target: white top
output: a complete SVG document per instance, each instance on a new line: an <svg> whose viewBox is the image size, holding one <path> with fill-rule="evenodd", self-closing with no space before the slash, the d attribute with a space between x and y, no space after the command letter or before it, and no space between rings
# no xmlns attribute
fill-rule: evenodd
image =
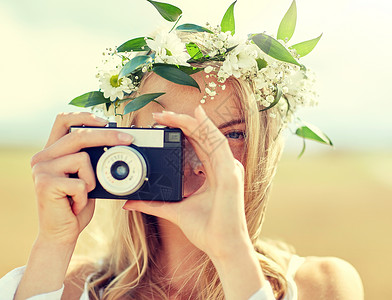
<svg viewBox="0 0 392 300"><path fill-rule="evenodd" d="M296 255L293 255L290 260L286 274L287 284L288 285L287 292L283 300L298 300L298 291L297 286L294 279L296 273L305 261L305 257L300 257Z"/></svg>
<svg viewBox="0 0 392 300"><path fill-rule="evenodd" d="M13 300L16 291L20 281L24 273L25 267L21 267L13 270L0 279L0 300ZM306 258L293 255L290 260L286 276L288 285L288 289L286 295L283 300L298 300L298 293L296 284L294 280L294 276L299 268L304 262ZM262 288L249 298L249 300L274 300L272 289L268 281L267 281L263 288ZM63 292L64 286L61 289L48 293L38 295L31 297L25 300L60 300ZM87 287L90 275L86 280L83 292L79 300L89 300Z"/></svg>

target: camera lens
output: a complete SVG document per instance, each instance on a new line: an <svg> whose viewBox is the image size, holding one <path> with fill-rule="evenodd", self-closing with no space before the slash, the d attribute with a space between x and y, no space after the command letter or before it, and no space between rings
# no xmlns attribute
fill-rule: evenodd
<svg viewBox="0 0 392 300"><path fill-rule="evenodd" d="M111 168L111 173L114 178L118 180L122 180L126 178L128 176L129 172L129 168L127 164L123 161L118 161L114 163Z"/></svg>
<svg viewBox="0 0 392 300"><path fill-rule="evenodd" d="M104 152L98 160L96 169L97 179L104 189L111 194L118 196L122 196L129 195L139 190L139 189L147 179L147 166L144 158L138 150L127 146L116 146L105 150Z"/></svg>

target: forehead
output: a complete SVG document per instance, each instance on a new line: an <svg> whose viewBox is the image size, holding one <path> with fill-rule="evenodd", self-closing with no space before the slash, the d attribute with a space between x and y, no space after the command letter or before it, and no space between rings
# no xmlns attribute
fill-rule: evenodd
<svg viewBox="0 0 392 300"><path fill-rule="evenodd" d="M164 108L157 103L151 102L137 112L135 120L136 125L144 126L148 124L142 124L152 119L151 113L164 110L172 111L179 113L187 114L193 116L194 110L199 104L204 95L208 95L205 103L201 104L209 117L217 126L229 121L243 118L242 111L238 94L235 90L235 84L231 81L227 81L223 84L217 82L215 78L210 76L206 78L206 73L200 72L192 75L201 88L201 92L196 88L177 84L170 82L163 78L155 74L151 74L143 83L139 90L139 94L164 92L165 94L156 99L164 106ZM210 88L210 82L213 87L216 84L215 90L217 94L212 98L205 92L205 88ZM222 89L221 85L224 85L224 89Z"/></svg>

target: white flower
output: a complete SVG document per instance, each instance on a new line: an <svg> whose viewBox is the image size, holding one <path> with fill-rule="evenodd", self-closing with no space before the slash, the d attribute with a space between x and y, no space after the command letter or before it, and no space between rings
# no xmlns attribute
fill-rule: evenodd
<svg viewBox="0 0 392 300"><path fill-rule="evenodd" d="M117 54L119 53L109 54L105 54L103 59L102 64L100 67L99 72L103 72L110 71L116 69L121 69L123 65L124 65L131 59L137 55L135 53L127 52L129 53L125 53Z"/></svg>
<svg viewBox="0 0 392 300"><path fill-rule="evenodd" d="M218 41L215 41L213 45L217 48L220 49L224 47L224 42L220 40L216 40Z"/></svg>
<svg viewBox="0 0 392 300"><path fill-rule="evenodd" d="M259 73L258 72L258 76L255 77L254 80L253 79L256 89L258 89L259 90L267 86L267 83L263 76Z"/></svg>
<svg viewBox="0 0 392 300"><path fill-rule="evenodd" d="M147 44L156 54L155 58L155 62L160 63L164 63L182 65L189 66L187 61L190 57L186 50L185 44L183 43L174 31L169 33L164 30L159 30L156 35L153 39L146 39Z"/></svg>
<svg viewBox="0 0 392 300"><path fill-rule="evenodd" d="M218 53L219 52L215 49L211 51L208 53L208 56L213 57L217 55Z"/></svg>
<svg viewBox="0 0 392 300"><path fill-rule="evenodd" d="M114 105L110 105L108 110L107 111L106 104L99 104L101 105L92 106L91 108L91 112L97 116L102 118L106 119L111 122L115 122L115 119L114 114L115 116L114 109Z"/></svg>
<svg viewBox="0 0 392 300"><path fill-rule="evenodd" d="M230 48L235 46L245 44L245 40L241 39L236 35L232 36L231 34L226 34L227 41L226 42L226 48Z"/></svg>
<svg viewBox="0 0 392 300"><path fill-rule="evenodd" d="M274 96L273 95L269 95L266 97L266 101L270 103L272 103L274 100Z"/></svg>
<svg viewBox="0 0 392 300"><path fill-rule="evenodd" d="M270 105L271 104L267 101L263 99L261 99L261 104L265 107L269 107Z"/></svg>
<svg viewBox="0 0 392 300"><path fill-rule="evenodd" d="M223 67L220 67L220 68L217 74L218 78L218 82L223 83L224 83L226 79L231 75L229 74L225 71Z"/></svg>
<svg viewBox="0 0 392 300"><path fill-rule="evenodd" d="M209 73L213 71L214 68L211 66L207 66L204 70L205 73Z"/></svg>
<svg viewBox="0 0 392 300"><path fill-rule="evenodd" d="M300 87L303 83L303 81L305 77L302 71L298 71L300 72L292 72L290 76L287 77L287 83L286 85L289 90L294 94L296 94L300 88Z"/></svg>
<svg viewBox="0 0 392 300"><path fill-rule="evenodd" d="M131 93L134 89L134 87L131 80L126 77L118 78L119 72L119 68L114 70L106 71L99 74L100 75L99 79L100 83L100 89L104 94L104 98L110 98L110 101L114 102L117 98L119 99L123 99L124 93Z"/></svg>
<svg viewBox="0 0 392 300"><path fill-rule="evenodd" d="M210 96L215 96L216 95L216 91L212 90L210 90L210 89L206 87L205 90L206 93Z"/></svg>
<svg viewBox="0 0 392 300"><path fill-rule="evenodd" d="M219 40L223 41L227 40L228 36L226 33L220 32L217 37L218 37Z"/></svg>
<svg viewBox="0 0 392 300"><path fill-rule="evenodd" d="M245 74L249 72L253 72L257 70L257 64L256 60L257 56L257 52L252 45L246 44L240 44L231 51L228 54L225 60L222 65L221 69L225 74L232 75L238 78Z"/></svg>
<svg viewBox="0 0 392 300"><path fill-rule="evenodd" d="M277 117L276 113L270 112L269 115L271 118L276 118Z"/></svg>

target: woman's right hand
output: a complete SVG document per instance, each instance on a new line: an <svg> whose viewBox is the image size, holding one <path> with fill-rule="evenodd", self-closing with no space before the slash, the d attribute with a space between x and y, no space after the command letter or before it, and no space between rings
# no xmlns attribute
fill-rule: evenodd
<svg viewBox="0 0 392 300"><path fill-rule="evenodd" d="M38 205L39 221L39 240L59 245L70 246L75 244L80 233L90 221L93 215L95 204L95 199L88 199L87 193L95 188L95 177L88 154L84 152L78 152L83 148L100 146L129 145L133 139L130 135L113 130L94 130L88 129L78 130L68 133L70 126L105 126L107 122L89 113L68 113L58 115L53 126L48 142L42 151L33 156L31 163L34 183ZM77 173L79 178L69 178L69 174Z"/></svg>

